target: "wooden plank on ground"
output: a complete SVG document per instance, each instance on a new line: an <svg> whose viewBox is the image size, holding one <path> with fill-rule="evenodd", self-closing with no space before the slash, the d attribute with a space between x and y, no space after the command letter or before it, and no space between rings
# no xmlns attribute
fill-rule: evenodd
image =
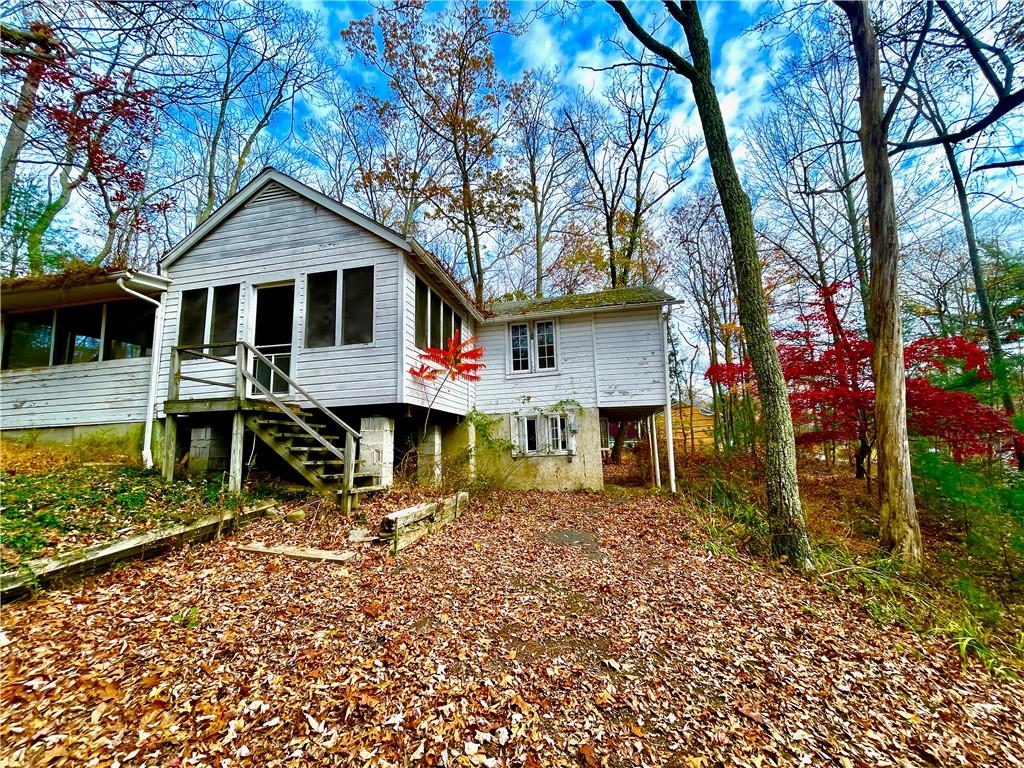
<svg viewBox="0 0 1024 768"><path fill-rule="evenodd" d="M197 543L214 537L219 528L223 533L241 524L261 516L277 504L271 501L243 509L239 512L228 511L203 517L193 523L170 526L81 549L64 555L28 561L15 570L0 574L0 600L7 602L24 597L34 589L72 578L97 573L122 560L149 556L186 543Z"/></svg>
<svg viewBox="0 0 1024 768"><path fill-rule="evenodd" d="M279 555L295 559L314 561L325 561L343 563L355 558L357 553L349 551L335 551L312 548L307 548L284 546L267 546L257 542L245 545L240 545L236 547L241 551L253 553Z"/></svg>
<svg viewBox="0 0 1024 768"><path fill-rule="evenodd" d="M428 502L389 514L381 522L382 539L390 543L390 549L393 554L410 546L427 534L456 519L463 511L468 500L468 493L463 491L455 494L439 502Z"/></svg>

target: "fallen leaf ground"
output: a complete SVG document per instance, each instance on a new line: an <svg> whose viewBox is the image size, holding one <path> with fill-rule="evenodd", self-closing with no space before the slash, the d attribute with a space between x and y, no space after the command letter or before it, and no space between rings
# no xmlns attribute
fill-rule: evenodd
<svg viewBox="0 0 1024 768"><path fill-rule="evenodd" d="M708 554L685 511L665 497L644 494L524 493L478 497L467 515L393 559L372 548L345 568L237 552L237 544L256 539L339 547L349 529L321 515L301 529L263 520L230 538L93 578L78 587L5 607L0 765L472 765L499 766L933 765L1018 766L1024 764L1024 684L990 678L935 640L876 626L870 618L809 582L758 561Z"/></svg>

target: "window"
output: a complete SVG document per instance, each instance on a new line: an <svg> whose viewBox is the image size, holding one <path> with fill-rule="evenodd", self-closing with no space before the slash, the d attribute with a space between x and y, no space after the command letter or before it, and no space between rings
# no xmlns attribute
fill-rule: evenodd
<svg viewBox="0 0 1024 768"><path fill-rule="evenodd" d="M52 309L44 311L10 315L5 319L6 331L3 352L3 369L11 370L46 366L50 365L50 349L52 336L54 313Z"/></svg>
<svg viewBox="0 0 1024 768"><path fill-rule="evenodd" d="M444 341L442 337L442 309L443 303L441 299L435 292L430 291L430 325L429 346L435 348L443 347Z"/></svg>
<svg viewBox="0 0 1024 768"><path fill-rule="evenodd" d="M181 303L181 312L178 344L184 346L193 346L203 344L205 340L206 316L208 288L183 291Z"/></svg>
<svg viewBox="0 0 1024 768"><path fill-rule="evenodd" d="M336 340L337 312L337 271L331 271L314 273L307 275L306 310L306 323L305 344L306 348L334 347Z"/></svg>
<svg viewBox="0 0 1024 768"><path fill-rule="evenodd" d="M234 354L234 343L237 339L238 313L240 286L235 284L215 287L213 291L212 319L211 324L211 342L231 342L230 345L211 348L211 354L228 356Z"/></svg>
<svg viewBox="0 0 1024 768"><path fill-rule="evenodd" d="M535 414L522 416L512 416L512 426L511 431L513 447L512 451L513 455L550 455L555 454L570 455L575 453L574 432L575 428L564 414Z"/></svg>
<svg viewBox="0 0 1024 768"><path fill-rule="evenodd" d="M535 324L536 334L537 358L537 367L542 370L547 369L552 369L556 367L555 360L554 321L539 321Z"/></svg>
<svg viewBox="0 0 1024 768"><path fill-rule="evenodd" d="M347 345L373 343L374 299L374 267L367 266L342 270L341 286L341 344ZM305 347L310 348L332 347L338 345L338 271L312 273L307 276Z"/></svg>
<svg viewBox="0 0 1024 768"><path fill-rule="evenodd" d="M107 305L107 314L105 326L104 360L146 357L152 354L153 328L155 313L155 306L146 302L130 300L111 303Z"/></svg>
<svg viewBox="0 0 1024 768"><path fill-rule="evenodd" d="M415 343L417 348L426 349L429 345L429 336L428 332L429 324L429 290L427 286L418 276L415 282Z"/></svg>
<svg viewBox="0 0 1024 768"><path fill-rule="evenodd" d="M343 344L364 344L373 342L373 284L374 280L373 267L362 267L343 270Z"/></svg>
<svg viewBox="0 0 1024 768"><path fill-rule="evenodd" d="M439 348L444 347L457 330L461 337L462 325L462 318L457 312L423 281L417 277L415 292L415 341L417 348L422 350L430 347Z"/></svg>
<svg viewBox="0 0 1024 768"><path fill-rule="evenodd" d="M529 357L529 336L528 325L524 324L511 325L511 344L512 366L512 371L528 371L530 368Z"/></svg>
<svg viewBox="0 0 1024 768"><path fill-rule="evenodd" d="M56 328L54 336L53 365L93 362L100 360L103 317L103 304L95 304L75 307L62 308L57 311Z"/></svg>
<svg viewBox="0 0 1024 768"><path fill-rule="evenodd" d="M515 373L550 371L557 369L556 339L555 324L554 320L544 320L531 323L514 323L509 326L510 340L510 357L511 371Z"/></svg>
<svg viewBox="0 0 1024 768"><path fill-rule="evenodd" d="M3 370L9 370L146 357L152 354L155 306L141 300L124 300L10 315L5 319L6 333L3 348Z"/></svg>

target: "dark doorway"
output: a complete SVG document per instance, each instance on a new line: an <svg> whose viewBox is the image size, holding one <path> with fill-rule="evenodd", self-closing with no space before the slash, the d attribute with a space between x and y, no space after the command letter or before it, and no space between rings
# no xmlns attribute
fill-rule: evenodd
<svg viewBox="0 0 1024 768"><path fill-rule="evenodd" d="M289 390L288 381L283 377L291 375L292 340L294 309L294 284L257 287L256 294L254 345L273 365L258 359L254 367L254 375L261 384L275 394L287 394Z"/></svg>

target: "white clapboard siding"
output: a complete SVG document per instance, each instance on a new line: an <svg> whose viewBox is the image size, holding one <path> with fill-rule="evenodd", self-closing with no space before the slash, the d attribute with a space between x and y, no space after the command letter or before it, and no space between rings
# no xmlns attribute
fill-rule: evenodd
<svg viewBox="0 0 1024 768"><path fill-rule="evenodd" d="M556 351L557 367L555 371L524 374L511 372L508 351L508 324L483 325L479 333L480 343L485 347L484 360L486 366L483 377L477 388L478 408L485 412L508 412L548 406L564 400L575 400L584 408L596 408L594 370L594 347L592 333L592 317L588 315L574 315L556 319Z"/></svg>
<svg viewBox="0 0 1024 768"><path fill-rule="evenodd" d="M3 372L0 376L0 428L17 429L140 422L145 420L150 374L150 358L141 358L66 365Z"/></svg>
<svg viewBox="0 0 1024 768"><path fill-rule="evenodd" d="M662 326L658 308L638 310L596 314L594 327L597 355L598 396L601 407L640 406L665 404L665 361L662 340Z"/></svg>
<svg viewBox="0 0 1024 768"><path fill-rule="evenodd" d="M182 291L209 286L241 283L238 337L252 343L254 328L253 308L256 286L291 281L295 287L295 309L292 320L293 355L290 375L308 392L327 406L341 406L394 403L398 401L399 329L399 268L404 255L397 247L277 183L271 183L166 269L174 284L167 297L163 337L165 349L161 371L161 403L167 394L170 349L177 341ZM374 338L371 344L305 349L306 277L309 273L363 266L374 266ZM207 378L229 381L232 374L227 367L210 361L186 361L183 372ZM182 382L182 397L230 397L229 389ZM343 309L339 295L338 313Z"/></svg>
<svg viewBox="0 0 1024 768"><path fill-rule="evenodd" d="M404 273L405 278L404 315L405 319L403 381L404 403L427 407L433 399L433 409L462 416L472 409L477 387L476 383L463 381L445 382L438 393L438 382L425 382L409 373L410 369L418 366L421 362L416 344L415 325L415 283L418 273L408 261ZM462 337L469 338L474 332L473 320L457 307L452 307L462 318L463 326ZM418 276L431 284L422 274Z"/></svg>
<svg viewBox="0 0 1024 768"><path fill-rule="evenodd" d="M556 344L557 370L553 372L519 374L511 372L508 353L509 333L507 323L489 323L479 330L480 343L485 347L484 361L487 367L477 389L477 406L482 412L501 413L542 408L564 400L574 400L584 408L658 405L665 403L664 359L660 336L662 326L657 308L564 316L556 319Z"/></svg>

